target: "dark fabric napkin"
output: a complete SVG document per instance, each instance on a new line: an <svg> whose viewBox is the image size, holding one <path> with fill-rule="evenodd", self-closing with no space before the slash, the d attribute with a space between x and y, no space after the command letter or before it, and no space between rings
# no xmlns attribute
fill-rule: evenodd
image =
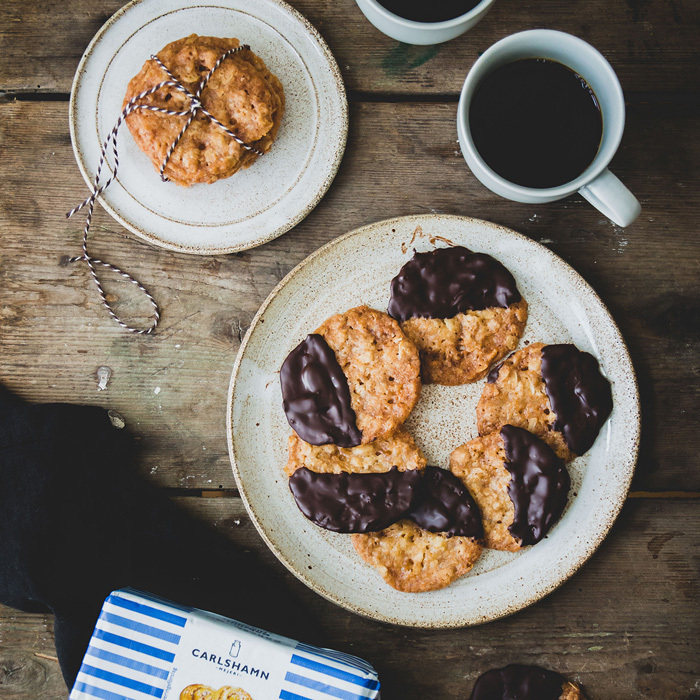
<svg viewBox="0 0 700 700"><path fill-rule="evenodd" d="M131 442L125 430L114 429L104 409L64 404L28 405L0 387L0 603L29 612L54 613L57 654L66 683L72 687L104 598L113 590L127 586L154 593L181 604L209 610L287 636L318 644L315 625L279 581L274 581L255 558L179 511L174 505L131 473Z"/></svg>

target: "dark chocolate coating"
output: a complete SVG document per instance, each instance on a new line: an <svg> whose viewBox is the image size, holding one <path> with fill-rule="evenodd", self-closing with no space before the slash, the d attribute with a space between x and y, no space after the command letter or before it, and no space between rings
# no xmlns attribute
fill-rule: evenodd
<svg viewBox="0 0 700 700"><path fill-rule="evenodd" d="M425 470L418 500L408 517L420 527L431 532L444 532L451 536L461 536L482 539L484 534L479 508L460 479L447 470L429 466Z"/></svg>
<svg viewBox="0 0 700 700"><path fill-rule="evenodd" d="M592 446L601 428L611 413L613 405L610 382L601 374L597 359L590 354L579 350L572 344L546 345L542 350L541 372L552 409L557 417L553 427L563 434L568 447L577 455L582 455Z"/></svg>
<svg viewBox="0 0 700 700"><path fill-rule="evenodd" d="M509 358L507 358L491 368L487 376L487 383L496 383L500 370L505 362Z"/></svg>
<svg viewBox="0 0 700 700"><path fill-rule="evenodd" d="M317 525L332 531L344 533L362 533L382 530L405 516L410 510L417 496L422 474L417 470L400 471L394 466L389 472L357 474L344 472L340 474L316 473L304 467L295 471L289 479L289 486L299 508L306 517Z"/></svg>
<svg viewBox="0 0 700 700"><path fill-rule="evenodd" d="M570 477L563 463L548 445L526 430L506 424L499 433L503 439L506 455L505 467L512 474L507 493L514 505L514 521L509 527L510 533L521 542L522 546L535 544L541 540L560 517L567 503L567 497L570 486Z"/></svg>
<svg viewBox="0 0 700 700"><path fill-rule="evenodd" d="M564 677L558 673L536 666L513 664L502 668L487 671L478 678L473 689L470 700L558 700L562 694L565 681Z"/></svg>
<svg viewBox="0 0 700 700"><path fill-rule="evenodd" d="M332 350L321 335L311 334L288 355L281 368L280 377L284 409L288 422L302 440L313 445L333 444L346 448L361 445L362 435L356 424L356 416L351 406L350 393L347 380Z"/></svg>
<svg viewBox="0 0 700 700"><path fill-rule="evenodd" d="M481 310L492 307L505 308L520 301L521 297L512 274L499 262L487 254L475 253L464 247L454 246L416 254L401 269L391 283L391 296L388 308L389 315L401 322L416 317L447 319L470 310Z"/></svg>

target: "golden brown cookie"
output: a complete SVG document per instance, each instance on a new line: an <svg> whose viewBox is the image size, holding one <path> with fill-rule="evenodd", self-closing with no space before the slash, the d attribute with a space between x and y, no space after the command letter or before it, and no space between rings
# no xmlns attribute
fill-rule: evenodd
<svg viewBox="0 0 700 700"><path fill-rule="evenodd" d="M401 324L402 329L418 348L421 360L421 375L424 382L451 386L474 382L484 377L490 367L516 348L527 321L527 302L523 299L505 308L495 307L482 310L460 313L449 319L441 319L414 317Z"/></svg>
<svg viewBox="0 0 700 700"><path fill-rule="evenodd" d="M339 474L343 472L358 473L377 473L388 472L394 465L401 471L416 469L421 470L426 466L426 461L421 451L410 434L402 426L392 436L378 438L371 443L351 448L343 448L332 445L313 446L303 441L294 432L289 439L289 459L284 471L290 476L298 469L305 467L314 472Z"/></svg>
<svg viewBox="0 0 700 700"><path fill-rule="evenodd" d="M573 683L567 681L564 685L562 694L558 700L586 700L586 699L581 690L580 687Z"/></svg>
<svg viewBox="0 0 700 700"><path fill-rule="evenodd" d="M389 585L402 592L425 592L443 588L471 570L481 553L483 544L471 537L449 536L444 533L432 533L419 527L410 520L402 520L376 533L352 535L353 545L363 560L376 568Z"/></svg>
<svg viewBox="0 0 700 700"><path fill-rule="evenodd" d="M239 687L235 687L224 686L210 696L209 700L253 700L252 696L247 693L246 691Z"/></svg>
<svg viewBox="0 0 700 700"><path fill-rule="evenodd" d="M542 350L546 345L542 343L534 343L519 350L505 360L498 371L494 381L485 385L482 395L477 406L477 425L480 436L496 431L506 424L524 428L542 439L566 462L573 460L576 456L567 445L563 434L554 428L556 417L545 389L545 384L541 374Z"/></svg>
<svg viewBox="0 0 700 700"><path fill-rule="evenodd" d="M525 546L535 544L544 538L565 510L571 480L563 462L546 443L522 428L506 425L499 430L468 442L453 451L450 458L450 469L465 485L476 502L482 515L486 547L498 550L516 551Z"/></svg>
<svg viewBox="0 0 700 700"><path fill-rule="evenodd" d="M267 68L262 60L248 48L229 56L215 71L200 96L203 107L247 144L267 153L275 139L284 113L285 99L281 83ZM166 177L177 184L187 186L197 183L213 183L251 165L259 156L244 148L207 117L199 112L178 143L164 171ZM157 56L189 92L195 93L202 79L226 51L239 45L239 40L234 38L201 37L194 34L166 45ZM175 141L189 116L172 116L146 110L136 110L125 119L137 144L151 160L158 172L170 146ZM152 58L129 83L123 105L135 96L169 78ZM190 99L174 87L164 87L138 102L176 111L188 110Z"/></svg>
<svg viewBox="0 0 700 700"><path fill-rule="evenodd" d="M328 345L332 349L347 380L350 391L352 408L355 413L357 426L362 434L362 444L367 444L379 437L391 435L408 417L419 399L421 388L419 355L414 345L404 334L396 321L386 314L363 305L327 319L315 332L323 337Z"/></svg>
<svg viewBox="0 0 700 700"><path fill-rule="evenodd" d="M213 688L199 684L193 684L183 689L180 694L180 700L213 700L212 697L213 693L215 692Z"/></svg>
<svg viewBox="0 0 700 700"><path fill-rule="evenodd" d="M514 520L515 509L507 491L512 476L505 466L505 450L503 441L498 431L486 436L472 440L454 450L450 458L450 469L454 475L461 479L478 505L481 512L485 536L485 544L487 548L506 551L518 551L522 546L511 534L508 529Z"/></svg>

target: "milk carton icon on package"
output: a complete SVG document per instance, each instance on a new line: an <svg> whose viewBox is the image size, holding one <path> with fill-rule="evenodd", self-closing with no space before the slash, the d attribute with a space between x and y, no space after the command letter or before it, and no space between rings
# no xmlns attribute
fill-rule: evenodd
<svg viewBox="0 0 700 700"><path fill-rule="evenodd" d="M241 647L241 643L239 640L235 640L232 645L230 650L229 655L230 656L234 658L238 657Z"/></svg>

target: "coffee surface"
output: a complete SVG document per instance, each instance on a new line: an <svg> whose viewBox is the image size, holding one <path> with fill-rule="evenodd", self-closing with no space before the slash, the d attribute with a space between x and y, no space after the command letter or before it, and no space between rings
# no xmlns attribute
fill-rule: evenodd
<svg viewBox="0 0 700 700"><path fill-rule="evenodd" d="M378 0L381 5L391 12L408 20L422 22L438 22L453 19L467 13L479 4L480 0L435 0L428 2L421 0Z"/></svg>
<svg viewBox="0 0 700 700"><path fill-rule="evenodd" d="M388 314L401 323L413 317L448 319L470 310L481 310L492 307L506 308L511 304L522 300L513 275L496 259L484 253L476 253L462 246L454 246L421 253L417 252L401 269L391 283L391 296L388 307Z"/></svg>
<svg viewBox="0 0 700 700"><path fill-rule="evenodd" d="M283 399L283 406L288 422L301 439L312 445L334 444L347 448L359 445L362 439L362 435L356 424L356 416L351 406L351 398L347 380L332 350L321 335L311 334L288 355L280 369L280 380Z"/></svg>
<svg viewBox="0 0 700 700"><path fill-rule="evenodd" d="M479 677L473 689L470 700L558 700L562 693L565 681L564 677L555 672L535 666L516 664L512 664L505 667L488 671Z"/></svg>
<svg viewBox="0 0 700 700"><path fill-rule="evenodd" d="M551 60L534 58L520 60L501 66L485 77L473 96L468 117L475 148L488 166L503 178L515 184L532 188L551 188L571 182L583 173L596 157L602 138L602 117L596 96L585 80L566 66Z"/></svg>

